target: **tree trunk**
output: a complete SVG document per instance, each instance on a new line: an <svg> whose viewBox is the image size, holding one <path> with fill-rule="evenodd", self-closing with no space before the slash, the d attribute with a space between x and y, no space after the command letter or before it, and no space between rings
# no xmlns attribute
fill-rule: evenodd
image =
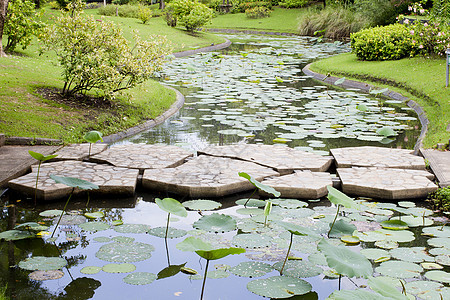
<svg viewBox="0 0 450 300"><path fill-rule="evenodd" d="M6 20L8 3L8 0L0 0L0 57L2 57L6 56L6 55L3 49L2 40L3 33L4 29L4 25Z"/></svg>
<svg viewBox="0 0 450 300"><path fill-rule="evenodd" d="M323 7L325 10L326 6L326 0L323 0Z"/></svg>
<svg viewBox="0 0 450 300"><path fill-rule="evenodd" d="M164 0L160 0L159 10L160 8L160 10L164 10L165 6L165 4Z"/></svg>

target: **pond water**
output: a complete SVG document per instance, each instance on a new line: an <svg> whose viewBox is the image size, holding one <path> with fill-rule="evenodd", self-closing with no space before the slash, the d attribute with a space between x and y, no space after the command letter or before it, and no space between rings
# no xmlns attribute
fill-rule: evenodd
<svg viewBox="0 0 450 300"><path fill-rule="evenodd" d="M183 251L181 244L187 237L198 238L216 248L241 247L246 249L246 253L224 257L209 263L204 299L262 299L276 292L288 297L298 292L292 283L267 290L253 281L281 275L271 265L284 261L292 235L277 221L282 220L312 230L307 235L294 237L290 255L299 259L288 261L285 277L290 274L309 283L311 291L289 299L325 299L336 289L354 290L367 284L367 280L344 277L339 281L328 267L324 252L317 249L322 237L333 246L343 243L339 237L343 233L357 236L362 242L346 248L355 253L363 253L370 259L373 275L398 279L382 279L400 289L403 279L407 292L424 299L450 299L449 286L450 230L442 225L449 220L409 201L394 203L379 203L364 199L358 199L358 208L342 208L334 238L326 238L337 208L327 200L274 200L266 227L264 223L264 207L246 207L235 204L236 200L249 198L250 192L216 200L223 206L213 211L188 210L187 217L170 215L170 233L177 237L166 239L159 237L165 230L168 215L155 204L155 197L165 198L172 195L138 192L135 197L91 199L88 209L85 198L72 199L68 208L72 222L57 228L54 241L47 235L37 238L0 242L0 286L8 286L7 294L17 299L200 299L203 278L179 272L181 263L203 275L207 262L193 251ZM312 38L235 35L229 37L236 45L220 53L210 53L174 60L161 77L167 83L181 89L186 96L186 107L162 125L119 143L157 143L176 144L196 151L210 144L259 143L273 144L275 139L288 145L323 154L330 148L363 145L412 148L418 135L418 123L413 114L402 104L383 100L381 106L376 99L352 90L337 90L323 86L302 75L301 68L310 61L348 50L347 46L337 43L316 43ZM39 222L53 230L56 219L38 214L48 209L63 209L64 203L45 203L33 209L32 202L14 198L11 194L1 211L0 232L26 222ZM62 268L63 278L43 281L29 279L30 272L17 265L24 259L37 256L60 257L67 259L67 266ZM382 229L380 223L398 214L407 224L395 231ZM382 126L391 126L399 135L389 141L377 135L376 130ZM130 276L142 275L150 282L159 274L162 278L147 284L130 284ZM96 219L83 219L83 213L98 211L105 213ZM127 263L128 270L110 271L111 264ZM432 272L426 269L437 266L423 263L436 263L443 268ZM369 110L363 112L355 107L364 103ZM361 295L347 296L341 299L365 298ZM259 281L263 287L272 284ZM112 225L119 220L125 225ZM337 260L346 261L346 254ZM251 275L243 274L256 268ZM255 201L254 206L265 205ZM179 201L190 200L177 197Z"/></svg>

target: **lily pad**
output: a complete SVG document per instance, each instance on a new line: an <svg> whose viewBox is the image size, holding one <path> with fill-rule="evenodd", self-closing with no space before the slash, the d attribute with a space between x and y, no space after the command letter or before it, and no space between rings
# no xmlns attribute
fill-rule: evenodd
<svg viewBox="0 0 450 300"><path fill-rule="evenodd" d="M345 235L352 235L355 230L357 229L355 225L349 223L342 219L340 219L336 221L329 234L330 237L339 238ZM332 224L333 223L330 223L330 228Z"/></svg>
<svg viewBox="0 0 450 300"><path fill-rule="evenodd" d="M436 290L442 287L443 287L443 285L439 283L432 281L426 281L418 280L420 281L415 281L407 282L406 285L406 290L410 293L416 295L420 295L426 293L426 292Z"/></svg>
<svg viewBox="0 0 450 300"><path fill-rule="evenodd" d="M283 271L283 275L286 276L301 278L313 277L317 276L321 274L323 270L309 261L305 260L288 260L285 265ZM283 260L274 264L272 267L280 272L283 265Z"/></svg>
<svg viewBox="0 0 450 300"><path fill-rule="evenodd" d="M433 225L433 221L431 219L427 218L420 217L416 216L409 215L407 216L397 216L390 219L393 220L400 220L404 222L410 227L429 226Z"/></svg>
<svg viewBox="0 0 450 300"><path fill-rule="evenodd" d="M123 236L117 236L112 238L112 241L116 242L125 243L130 243L134 242L135 239L131 237Z"/></svg>
<svg viewBox="0 0 450 300"><path fill-rule="evenodd" d="M387 261L380 264L381 265L374 270L383 275L388 276L405 279L410 278L420 277L420 273L424 270L420 265L414 263L401 261Z"/></svg>
<svg viewBox="0 0 450 300"><path fill-rule="evenodd" d="M169 239L175 238L179 238L185 236L187 233L188 232L182 229L172 228L174 227L169 227L167 233L167 238L171 238ZM166 227L155 227L157 228L153 228L148 231L148 234L162 238L165 238L166 231Z"/></svg>
<svg viewBox="0 0 450 300"><path fill-rule="evenodd" d="M95 254L97 258L106 261L123 263L124 262L133 262L142 261L147 259L151 257L151 252L156 249L151 245L139 242L135 243L120 243L114 242L101 246L97 253Z"/></svg>
<svg viewBox="0 0 450 300"><path fill-rule="evenodd" d="M375 260L373 261L379 260L385 258L387 258L387 260L391 258L391 256L389 252L385 250L373 248L366 248L368 249L363 249L359 252L363 255L370 260Z"/></svg>
<svg viewBox="0 0 450 300"><path fill-rule="evenodd" d="M426 253L426 251L425 247L398 247L400 248L392 249L390 252L391 256L395 258L404 261L417 263L425 261L434 261L434 258L430 256Z"/></svg>
<svg viewBox="0 0 450 300"><path fill-rule="evenodd" d="M299 208L306 207L309 205L306 202L294 199L270 199L271 202L272 200L273 205L277 205L284 208L289 209L294 209Z"/></svg>
<svg viewBox="0 0 450 300"><path fill-rule="evenodd" d="M46 210L38 214L41 216L44 217L55 217L60 216L63 211L61 210L57 210L57 209L55 210Z"/></svg>
<svg viewBox="0 0 450 300"><path fill-rule="evenodd" d="M219 208L223 205L222 204L218 202L210 200L189 200L191 201L186 201L182 203L184 207L185 207L191 210L207 211L214 210Z"/></svg>
<svg viewBox="0 0 450 300"><path fill-rule="evenodd" d="M91 274L96 274L102 270L102 267L94 266L88 266L83 268L79 271L82 273L85 274L93 275Z"/></svg>
<svg viewBox="0 0 450 300"><path fill-rule="evenodd" d="M0 240L3 239L6 241L11 241L24 239L31 238L35 238L36 236L36 234L32 232L25 231L19 230L9 230L0 233Z"/></svg>
<svg viewBox="0 0 450 300"><path fill-rule="evenodd" d="M380 248L389 250L390 249L394 249L399 247L399 245L396 241L388 240L384 240L380 241L376 241L375 243L375 246Z"/></svg>
<svg viewBox="0 0 450 300"><path fill-rule="evenodd" d="M124 224L122 220L115 220L111 222L112 227L113 226L116 226Z"/></svg>
<svg viewBox="0 0 450 300"><path fill-rule="evenodd" d="M146 285L151 283L156 280L157 276L156 274L145 272L135 272L126 276L123 280L125 283L135 285Z"/></svg>
<svg viewBox="0 0 450 300"><path fill-rule="evenodd" d="M113 228L116 232L123 233L146 233L152 228L148 225L142 224L124 224L122 225L114 226Z"/></svg>
<svg viewBox="0 0 450 300"><path fill-rule="evenodd" d="M102 236L97 237L93 238L94 241L101 243L106 243L111 241L111 238Z"/></svg>
<svg viewBox="0 0 450 300"><path fill-rule="evenodd" d="M449 284L450 282L450 273L444 271L438 270L432 270L434 271L429 271L424 274L425 277L430 280L441 282Z"/></svg>
<svg viewBox="0 0 450 300"><path fill-rule="evenodd" d="M232 242L235 246L245 248L260 248L267 247L271 245L272 237L266 235L253 233L245 233L243 234L239 234L234 236L232 240Z"/></svg>
<svg viewBox="0 0 450 300"><path fill-rule="evenodd" d="M386 229L393 230L404 230L409 228L407 223L403 221L399 220L388 220L380 223L381 226Z"/></svg>
<svg viewBox="0 0 450 300"><path fill-rule="evenodd" d="M243 205L246 203L247 203L246 206L249 207L264 207L265 205L265 201L256 199L240 199L236 201L237 206L238 205Z"/></svg>
<svg viewBox="0 0 450 300"><path fill-rule="evenodd" d="M177 244L176 248L181 251L191 251L191 252L199 250L212 250L212 246L211 244L206 242L199 238L193 237L188 237L183 241Z"/></svg>
<svg viewBox="0 0 450 300"><path fill-rule="evenodd" d="M368 285L369 285L371 289L386 297L387 297L398 300L409 300L409 298L396 288L396 286L392 284L391 280L386 280L386 278L382 277L370 277L368 281Z"/></svg>
<svg viewBox="0 0 450 300"><path fill-rule="evenodd" d="M295 295L302 295L307 293L311 291L312 287L309 283L301 279L285 276L275 276L264 279L259 279L251 281L247 284L247 289L253 293L265 297L277 299L289 298Z"/></svg>
<svg viewBox="0 0 450 300"><path fill-rule="evenodd" d="M436 238L432 238L428 240L428 244L434 247L442 247L450 249L450 238L444 238L438 237Z"/></svg>
<svg viewBox="0 0 450 300"><path fill-rule="evenodd" d="M94 219L101 218L105 216L104 212L100 211L96 211L98 212L89 212L84 214L87 218Z"/></svg>
<svg viewBox="0 0 450 300"><path fill-rule="evenodd" d="M212 213L214 214L202 216L198 221L194 222L193 227L197 229L200 229L211 232L225 232L232 231L236 229L236 221L230 216L224 214Z"/></svg>
<svg viewBox="0 0 450 300"><path fill-rule="evenodd" d="M340 237L341 241L347 244L355 245L360 243L360 239L357 237L349 235L345 235Z"/></svg>
<svg viewBox="0 0 450 300"><path fill-rule="evenodd" d="M422 229L423 233L430 236L437 237L441 237L446 238L444 237L450 238L450 226L443 226L445 227L439 226L436 226L432 227L427 227Z"/></svg>
<svg viewBox="0 0 450 300"><path fill-rule="evenodd" d="M106 223L100 222L86 222L77 226L86 231L94 232L98 231L102 231L110 228L110 225Z"/></svg>
<svg viewBox="0 0 450 300"><path fill-rule="evenodd" d="M369 300L389 300L393 298L390 298L384 297L378 294L373 293L366 290L358 289L354 290L338 290L333 292L327 299L330 300L362 300L360 299Z"/></svg>
<svg viewBox="0 0 450 300"><path fill-rule="evenodd" d="M45 271L37 270L39 271L35 271L29 274L29 278L33 280L39 281L52 280L61 278L64 276L64 272L63 272L59 270L51 270Z"/></svg>
<svg viewBox="0 0 450 300"><path fill-rule="evenodd" d="M426 270L439 270L445 268L441 265L436 263L430 262L422 262L420 265Z"/></svg>
<svg viewBox="0 0 450 300"><path fill-rule="evenodd" d="M187 212L185 208L180 202L175 199L171 198L166 198L162 199L156 198L155 201L159 208L169 213L174 214L181 217L185 217L187 216Z"/></svg>
<svg viewBox="0 0 450 300"><path fill-rule="evenodd" d="M51 257L36 256L29 258L19 262L18 266L23 269L28 270L33 270L31 271L38 270L43 271L56 270L60 269L66 266L67 265L67 261L63 258L57 257Z"/></svg>
<svg viewBox="0 0 450 300"><path fill-rule="evenodd" d="M247 262L242 262L235 266L229 269L229 271L233 274L237 276L243 277L247 277L251 278L264 276L266 274L272 271L273 271L273 267L269 264L263 262L259 262L245 261Z"/></svg>
<svg viewBox="0 0 450 300"><path fill-rule="evenodd" d="M126 273L133 272L136 268L136 266L132 264L126 263L117 264L111 263L113 264L108 264L104 265L102 269L104 272L111 273Z"/></svg>
<svg viewBox="0 0 450 300"><path fill-rule="evenodd" d="M415 207L416 205L416 203L409 201L399 201L398 204L399 206L407 208Z"/></svg>

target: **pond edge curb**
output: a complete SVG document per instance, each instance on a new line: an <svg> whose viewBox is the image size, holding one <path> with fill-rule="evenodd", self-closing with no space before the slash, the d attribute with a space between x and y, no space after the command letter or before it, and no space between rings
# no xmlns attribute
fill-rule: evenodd
<svg viewBox="0 0 450 300"><path fill-rule="evenodd" d="M418 105L415 101L411 100L399 93L389 90L385 92L384 91L383 95L390 98L395 100L399 100L406 103L409 107L413 109L417 115L421 124L421 131L419 136L414 147L414 154L419 156L419 151L423 146L423 139L424 139L428 129L429 120L427 119L426 114L422 107ZM310 70L311 63L305 66L302 70L307 76L311 76L312 78L335 86L334 82L342 78L338 77L332 76L325 77L327 76ZM375 87L370 84L354 80L346 79L343 83L338 85L347 88L355 88L365 92L368 92Z"/></svg>

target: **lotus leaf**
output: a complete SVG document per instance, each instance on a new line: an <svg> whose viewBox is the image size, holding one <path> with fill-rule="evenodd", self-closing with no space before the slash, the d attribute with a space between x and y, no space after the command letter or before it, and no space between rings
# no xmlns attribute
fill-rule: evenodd
<svg viewBox="0 0 450 300"><path fill-rule="evenodd" d="M78 188L85 190L95 190L100 188L97 185L92 183L88 181L77 178L71 177L63 177L54 175L50 175L50 179L51 177L55 182L63 184L69 186L69 187Z"/></svg>
<svg viewBox="0 0 450 300"><path fill-rule="evenodd" d="M438 270L432 270L434 271L430 271L426 272L424 276L428 279L431 280L445 283L449 284L450 282L450 273L444 271Z"/></svg>
<svg viewBox="0 0 450 300"><path fill-rule="evenodd" d="M425 208L417 207L412 207L414 208L409 208L407 209L408 213L413 215L415 216L424 217L429 216L433 214L433 211L429 209Z"/></svg>
<svg viewBox="0 0 450 300"><path fill-rule="evenodd" d="M278 221L283 219L283 217L274 213L273 213L268 216L266 221L266 218L264 215L265 214L261 215L252 216L251 219L252 220L255 222L262 223L264 224L267 221L274 221Z"/></svg>
<svg viewBox="0 0 450 300"><path fill-rule="evenodd" d="M135 285L144 285L149 284L156 280L157 276L156 274L145 272L135 272L126 276L123 280L125 283Z"/></svg>
<svg viewBox="0 0 450 300"><path fill-rule="evenodd" d="M339 238L345 235L352 235L355 230L356 230L356 226L350 223L349 223L342 219L338 219L335 223L333 227L331 228L332 225L330 222L330 227L331 229L329 234L329 237Z"/></svg>
<svg viewBox="0 0 450 300"><path fill-rule="evenodd" d="M331 300L362 300L360 299L369 300L389 300L393 298L387 297L381 296L381 295L370 292L366 290L358 289L354 290L343 290L335 291L326 299Z"/></svg>
<svg viewBox="0 0 450 300"><path fill-rule="evenodd" d="M230 216L223 214L212 213L214 214L202 216L198 221L194 222L193 227L197 229L200 229L211 232L225 232L232 231L236 229L236 221Z"/></svg>
<svg viewBox="0 0 450 300"><path fill-rule="evenodd" d="M389 297L393 299L400 300L410 300L407 296L403 294L393 285L392 284L390 280L385 280L385 278L379 277L369 277L368 284L372 290L373 290L386 297Z"/></svg>
<svg viewBox="0 0 450 300"><path fill-rule="evenodd" d="M309 236L314 237L314 238L318 236L316 233L307 228L292 223L280 221L277 221L274 223L282 227L287 230L292 234L296 235L297 236Z"/></svg>
<svg viewBox="0 0 450 300"><path fill-rule="evenodd" d="M257 208L252 207L248 208L248 207L246 208L238 208L236 211L236 213L244 215L260 215L264 214L264 210Z"/></svg>
<svg viewBox="0 0 450 300"><path fill-rule="evenodd" d="M0 240L3 239L6 241L11 241L24 239L37 237L36 236L36 234L31 232L18 230L9 230L0 233Z"/></svg>
<svg viewBox="0 0 450 300"><path fill-rule="evenodd" d="M98 212L89 212L84 214L87 218L96 219L96 218L100 218L104 217L105 214L101 211L96 211Z"/></svg>
<svg viewBox="0 0 450 300"><path fill-rule="evenodd" d="M51 257L36 256L29 258L19 262L18 266L23 269L28 270L33 270L31 271L38 270L43 271L56 270L60 269L66 266L67 265L67 261L63 258L57 257Z"/></svg>
<svg viewBox="0 0 450 300"><path fill-rule="evenodd" d="M366 277L372 275L372 265L368 259L360 254L352 251L344 246L334 246L329 243L325 240L321 240L319 243L318 248L325 256L327 260L328 266L335 269L339 274L350 277Z"/></svg>
<svg viewBox="0 0 450 300"><path fill-rule="evenodd" d="M441 265L436 263L428 262L422 262L420 265L426 270L437 270L445 268Z"/></svg>
<svg viewBox="0 0 450 300"><path fill-rule="evenodd" d="M404 261L417 263L425 261L434 261L434 258L430 256L426 253L426 251L425 247L401 247L394 249L390 250L390 254L395 258Z"/></svg>
<svg viewBox="0 0 450 300"><path fill-rule="evenodd" d="M382 241L377 241L375 242L375 246L380 248L389 250L390 249L394 249L399 247L399 245L396 241L388 240L380 240Z"/></svg>
<svg viewBox="0 0 450 300"><path fill-rule="evenodd" d="M258 295L265 297L277 299L288 298L292 297L294 295L302 295L307 293L311 291L312 287L309 283L301 279L291 277L279 276L275 276L264 279L259 279L251 281L247 285L247 289L252 292Z"/></svg>
<svg viewBox="0 0 450 300"><path fill-rule="evenodd" d="M154 246L147 244L138 242L136 243L120 243L114 242L101 246L97 253L95 254L97 258L107 261L114 262L121 262L119 263L128 262L133 262L142 261L147 259L151 257L151 252L155 250Z"/></svg>
<svg viewBox="0 0 450 300"><path fill-rule="evenodd" d="M236 248L230 247L228 248L221 248L213 250L196 250L195 252L201 257L208 260L215 260L231 255L245 253L245 249L241 248Z"/></svg>
<svg viewBox="0 0 450 300"><path fill-rule="evenodd" d="M431 281L424 281L420 280L416 281L406 282L406 290L410 293L416 295L420 295L426 293L426 292L436 290L443 287L443 285L439 283Z"/></svg>
<svg viewBox="0 0 450 300"><path fill-rule="evenodd" d="M347 244L355 245L360 243L360 239L357 237L349 235L345 235L340 237L341 241Z"/></svg>
<svg viewBox="0 0 450 300"><path fill-rule="evenodd" d="M283 271L283 276L286 276L302 278L313 277L317 276L321 274L323 270L309 261L305 260L288 260L285 265ZM283 266L283 262L281 261L274 264L273 268L280 271Z"/></svg>
<svg viewBox="0 0 450 300"><path fill-rule="evenodd" d="M150 229L151 228L149 225L141 224L125 224L116 226L113 227L116 232L123 233L147 233Z"/></svg>
<svg viewBox="0 0 450 300"><path fill-rule="evenodd" d="M256 199L240 199L236 201L237 206L238 205L243 205L246 203L247 203L246 206L249 207L264 207L265 205L265 201Z"/></svg>
<svg viewBox="0 0 450 300"><path fill-rule="evenodd" d="M134 242L135 239L131 237L123 236L117 236L112 238L112 241L122 243L130 243Z"/></svg>
<svg viewBox="0 0 450 300"><path fill-rule="evenodd" d="M63 277L65 273L59 270L50 270L48 271L35 271L29 274L29 278L33 280L39 281L50 280L58 279Z"/></svg>
<svg viewBox="0 0 450 300"><path fill-rule="evenodd" d="M312 263L316 265L324 266L328 266L326 258L321 252L318 252L311 254L308 256L308 260Z"/></svg>
<svg viewBox="0 0 450 300"><path fill-rule="evenodd" d="M217 279L226 278L230 276L230 272L229 274L226 270L219 269L221 270L215 270L207 272L207 278L213 279Z"/></svg>
<svg viewBox="0 0 450 300"><path fill-rule="evenodd" d="M271 245L272 237L266 235L253 233L245 233L243 234L239 234L234 236L232 240L232 242L235 246L245 248L260 248L267 247Z"/></svg>
<svg viewBox="0 0 450 300"><path fill-rule="evenodd" d="M94 241L101 243L106 243L111 241L111 238L102 236L97 237L93 238Z"/></svg>
<svg viewBox="0 0 450 300"><path fill-rule="evenodd" d="M422 230L424 234L429 235L435 237L450 238L450 227L448 226L443 226L445 227L439 226L433 226L435 227L431 227L423 228Z"/></svg>
<svg viewBox="0 0 450 300"><path fill-rule="evenodd" d="M300 208L308 206L308 202L307 204L306 202L294 199L270 199L271 202L275 205L288 209L293 209Z"/></svg>
<svg viewBox="0 0 450 300"><path fill-rule="evenodd" d="M403 221L399 220L388 220L380 223L381 226L386 229L395 230L404 230L409 228L407 223Z"/></svg>
<svg viewBox="0 0 450 300"><path fill-rule="evenodd" d="M385 250L373 248L366 248L368 249L363 249L359 252L363 255L368 259L371 260L378 260L384 258L390 259L391 256L389 252Z"/></svg>
<svg viewBox="0 0 450 300"><path fill-rule="evenodd" d="M399 201L398 204L399 206L407 208L415 207L416 205L416 203L409 201Z"/></svg>
<svg viewBox="0 0 450 300"><path fill-rule="evenodd" d="M157 274L157 280L165 278L171 277L179 273L181 270L186 264L185 262L184 264L178 265L170 265L162 270Z"/></svg>
<svg viewBox="0 0 450 300"><path fill-rule="evenodd" d="M177 244L176 248L181 251L188 251L207 250L212 250L212 245L209 243L203 241L202 239L194 237L188 237L183 241Z"/></svg>
<svg viewBox="0 0 450 300"><path fill-rule="evenodd" d="M450 266L450 254L446 254L448 255L440 255L435 257L435 262L441 264L441 265Z"/></svg>
<svg viewBox="0 0 450 300"><path fill-rule="evenodd" d="M102 270L102 267L92 266L88 266L83 268L79 271L84 274L90 274L88 275L95 274L96 274Z"/></svg>
<svg viewBox="0 0 450 300"><path fill-rule="evenodd" d="M450 248L432 248L431 250L430 248L428 252L432 255L450 255Z"/></svg>
<svg viewBox="0 0 450 300"><path fill-rule="evenodd" d="M327 197L331 203L338 205L341 205L347 208L350 208L358 210L359 208L358 204L351 198L346 195L338 190L330 186L327 186L328 191L328 195Z"/></svg>
<svg viewBox="0 0 450 300"><path fill-rule="evenodd" d="M102 141L103 143L102 134L102 133L98 131L88 131L84 136L84 138L87 142L92 143L96 143L98 141Z"/></svg>
<svg viewBox="0 0 450 300"><path fill-rule="evenodd" d="M276 197L278 197L282 194L273 188L264 184L261 183L254 178L250 175L244 172L239 172L238 175L246 179L251 183L257 188L269 194L271 194L275 196Z"/></svg>
<svg viewBox="0 0 450 300"><path fill-rule="evenodd" d="M411 278L420 277L420 273L424 270L420 265L414 263L401 261L387 261L380 264L381 265L374 270L382 275L389 276L399 278Z"/></svg>
<svg viewBox="0 0 450 300"><path fill-rule="evenodd" d="M121 220L115 220L111 222L111 225L114 226L122 225L123 223L123 221Z"/></svg>
<svg viewBox="0 0 450 300"><path fill-rule="evenodd" d="M86 231L96 232L97 231L102 231L110 228L110 225L106 223L100 222L86 222L77 226Z"/></svg>
<svg viewBox="0 0 450 300"><path fill-rule="evenodd" d="M403 216L399 217L399 216L391 218L391 220L400 220L404 222L410 227L429 226L433 225L433 221L431 219L427 218L420 217L409 215L407 216Z"/></svg>
<svg viewBox="0 0 450 300"><path fill-rule="evenodd" d="M386 240L392 240L398 242L410 242L416 239L413 232L406 230L395 230L397 231L382 229L380 229L376 231L378 232L386 235Z"/></svg>
<svg viewBox="0 0 450 300"><path fill-rule="evenodd" d="M20 224L15 226L14 229L18 230L27 231L36 231L34 232L44 231L48 229L50 227L42 225L35 222L28 222L26 223Z"/></svg>
<svg viewBox="0 0 450 300"><path fill-rule="evenodd" d="M366 209L366 212L376 215L385 216L389 216L393 215L393 211L387 209L373 208L370 208Z"/></svg>
<svg viewBox="0 0 450 300"><path fill-rule="evenodd" d="M167 238L171 238L169 239L175 238L179 238L184 236L188 233L185 230L169 227L167 233ZM166 227L155 227L157 228L153 228L148 231L148 234L162 238L165 238L166 234Z"/></svg>
<svg viewBox="0 0 450 300"><path fill-rule="evenodd" d="M166 198L162 199L156 198L155 201L159 208L167 212L181 217L185 217L187 216L187 212L184 206L178 201L172 198Z"/></svg>
<svg viewBox="0 0 450 300"><path fill-rule="evenodd" d="M257 262L245 261L247 262L242 262L235 266L229 269L230 272L236 276L253 278L255 277L259 277L263 276L272 271L273 271L273 267L269 264L262 262Z"/></svg>
<svg viewBox="0 0 450 300"><path fill-rule="evenodd" d="M377 133L378 134L383 136L386 137L396 136L398 134L390 127L382 127L376 131Z"/></svg>
<svg viewBox="0 0 450 300"><path fill-rule="evenodd" d="M46 210L39 213L40 216L45 217L53 217L60 216L63 211L61 210L57 210L58 209L54 210Z"/></svg>
<svg viewBox="0 0 450 300"><path fill-rule="evenodd" d="M53 158L57 157L57 155L50 155L44 156L43 154L29 150L28 152L30 155L31 156L37 160L42 162L45 161L49 160Z"/></svg>
<svg viewBox="0 0 450 300"><path fill-rule="evenodd" d="M450 249L450 238L436 237L437 238L432 238L428 240L428 244L431 246L436 247L442 247Z"/></svg>
<svg viewBox="0 0 450 300"><path fill-rule="evenodd" d="M223 205L222 204L216 201L208 200L189 200L191 201L186 201L182 203L183 206L191 210L195 210L206 211L214 210L219 208Z"/></svg>

